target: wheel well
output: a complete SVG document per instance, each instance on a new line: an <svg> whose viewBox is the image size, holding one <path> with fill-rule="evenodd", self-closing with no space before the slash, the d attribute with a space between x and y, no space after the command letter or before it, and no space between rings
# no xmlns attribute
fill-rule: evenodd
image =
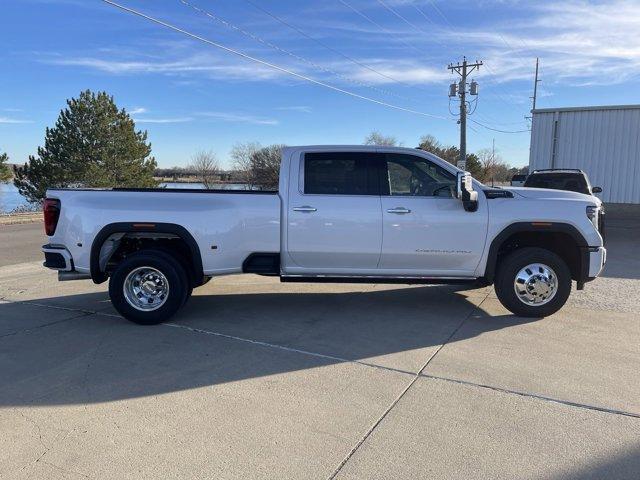
<svg viewBox="0 0 640 480"><path fill-rule="evenodd" d="M163 251L176 257L184 266L193 287L201 285L204 279L202 264L199 247L191 235L181 226L170 224L133 224L124 223L109 225L103 228L95 238L91 250L91 275L94 282L99 283L106 281L110 274L116 267L118 263L132 253L145 249L154 249Z"/></svg>
<svg viewBox="0 0 640 480"><path fill-rule="evenodd" d="M580 248L573 236L565 232L551 231L521 231L510 235L499 245L495 262L496 267L500 263L501 259L516 249L524 247L536 247L546 249L556 254L566 262L571 272L572 279L577 280L581 277L582 262Z"/></svg>
<svg viewBox="0 0 640 480"><path fill-rule="evenodd" d="M147 249L163 251L175 257L185 267L189 278L194 278L193 261L190 249L186 242L181 238L173 236L139 237L134 234L126 234L119 240L118 245L112 253L105 266L104 271L109 274L116 268L117 264L129 255L138 251Z"/></svg>

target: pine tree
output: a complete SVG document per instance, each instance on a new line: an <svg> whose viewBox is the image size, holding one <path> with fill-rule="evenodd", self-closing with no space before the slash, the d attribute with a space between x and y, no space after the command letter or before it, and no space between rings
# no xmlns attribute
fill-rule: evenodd
<svg viewBox="0 0 640 480"><path fill-rule="evenodd" d="M124 109L119 110L112 97L105 92L96 93L86 90L79 97L68 100L66 108L61 111L54 127L46 129L44 146L38 148L37 156L31 156L25 165L17 169L14 183L22 195L32 202L42 201L48 188L59 187L153 187L157 185L153 173L157 165L151 154L151 146L147 141L147 131L136 131L134 122Z"/></svg>
<svg viewBox="0 0 640 480"><path fill-rule="evenodd" d="M13 176L10 168L8 164L9 156L5 153L0 153L0 183L6 182L10 180Z"/></svg>

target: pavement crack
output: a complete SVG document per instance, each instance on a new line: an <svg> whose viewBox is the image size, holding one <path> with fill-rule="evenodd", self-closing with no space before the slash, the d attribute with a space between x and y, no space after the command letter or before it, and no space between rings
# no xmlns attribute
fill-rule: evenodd
<svg viewBox="0 0 640 480"><path fill-rule="evenodd" d="M64 473L79 476L83 478L91 478L91 477L85 474L71 470L65 469L57 465L50 462L43 461L42 463L52 467Z"/></svg>
<svg viewBox="0 0 640 480"><path fill-rule="evenodd" d="M610 414L625 416L635 418L640 418L640 413L627 412L622 410L614 409L560 399L534 393L521 391L485 384L478 383L469 381L421 373L420 377L441 381L479 388L501 393L535 399L547 402L594 411Z"/></svg>
<svg viewBox="0 0 640 480"><path fill-rule="evenodd" d="M438 353L455 335L476 310L479 308L489 295L487 294L481 302L474 306L447 338L426 361L422 366L417 373L413 374L413 378L409 383L392 402L383 413L370 427L364 435L354 446L330 476L328 480L334 480L342 469L357 451L399 402L403 397L421 376L423 371L431 361Z"/></svg>
<svg viewBox="0 0 640 480"><path fill-rule="evenodd" d="M488 292L483 299L475 306L471 310L462 320L456 328L452 332L443 343L440 344L433 354L429 357L425 363L416 375L421 375L424 370L435 357L454 337L475 311L479 309L489 296Z"/></svg>
<svg viewBox="0 0 640 480"><path fill-rule="evenodd" d="M43 457L50 451L50 447L45 444L42 437L42 433L40 425L34 420L30 417L21 412L21 416L30 423L35 426L37 430L38 440L44 450L33 463L37 463L42 460ZM28 467L26 465L21 469L23 470Z"/></svg>
<svg viewBox="0 0 640 480"><path fill-rule="evenodd" d="M251 344L268 348L276 349L315 357L342 363L350 363L372 368L413 376L415 374L410 371L371 363L355 359L351 359L315 352L300 349L283 345L266 342L208 330L170 323L166 323L161 325L174 328L183 329L191 332L219 337Z"/></svg>
<svg viewBox="0 0 640 480"><path fill-rule="evenodd" d="M0 335L0 339L17 335L23 334L27 334L37 330L55 325L86 316L92 315L88 313L83 313L83 314L51 322L34 327L27 328L8 333L6 334Z"/></svg>

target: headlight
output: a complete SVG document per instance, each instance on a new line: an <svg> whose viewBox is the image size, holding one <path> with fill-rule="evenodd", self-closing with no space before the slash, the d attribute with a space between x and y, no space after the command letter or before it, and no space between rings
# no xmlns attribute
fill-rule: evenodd
<svg viewBox="0 0 640 480"><path fill-rule="evenodd" d="M592 221L596 219L597 218L598 208L597 206L587 206L586 209L586 214L588 218Z"/></svg>

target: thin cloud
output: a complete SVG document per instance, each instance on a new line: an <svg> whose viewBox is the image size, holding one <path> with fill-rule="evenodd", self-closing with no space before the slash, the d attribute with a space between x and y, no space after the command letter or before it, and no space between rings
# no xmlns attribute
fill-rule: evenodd
<svg viewBox="0 0 640 480"><path fill-rule="evenodd" d="M179 117L177 118L135 118L133 119L135 123L140 123L145 124L143 123L154 124L163 124L184 123L189 122L195 120L191 117Z"/></svg>
<svg viewBox="0 0 640 480"><path fill-rule="evenodd" d="M24 124L33 123L32 121L12 118L6 117L0 117L0 124Z"/></svg>
<svg viewBox="0 0 640 480"><path fill-rule="evenodd" d="M543 79L547 82L562 82L568 85L613 85L629 81L640 68L640 12L637 2L619 0L612 2L592 4L580 1L558 2L546 4L534 4L524 17L512 19L508 24L487 25L474 29L465 29L464 36L468 41L485 47L484 64L494 65L495 74L492 79L499 83L524 80L531 81L534 64L533 59L537 56L541 58ZM451 31L449 41L455 41L455 33Z"/></svg>
<svg viewBox="0 0 640 480"><path fill-rule="evenodd" d="M42 59L42 63L61 66L82 67L93 70L114 75L160 74L181 76L190 75L199 75L214 79L261 81L274 79L283 76L280 72L247 62L239 63L228 59L222 60L215 55L199 54L176 60L124 60L108 58L86 57L68 57L64 58L50 57Z"/></svg>
<svg viewBox="0 0 640 480"><path fill-rule="evenodd" d="M372 85L393 83L386 75L412 85L443 85L451 78L445 67L446 63L457 58L459 51L483 59L487 67L475 73L475 77L489 77L492 84L531 81L536 55L541 58L543 79L547 85L562 82L568 85L611 85L631 80L640 67L640 11L635 0L615 0L604 3L590 3L578 0L563 2L486 2L483 7L502 10L500 15L488 15L471 25L458 28L455 15L437 15L429 3L406 0L386 0L421 28L430 31L428 36L392 17L379 4L359 5L375 18L384 15L380 21L389 35L342 6L327 10L327 15L307 18L305 24L315 38L341 39L345 46L340 48L360 63L377 69L381 75L348 61L337 61L336 55L322 50L304 50L310 44L284 30L268 31L270 38L276 35L279 44L313 60L318 68L284 58L270 50L256 46L252 54L317 79L341 86L346 80L321 70L326 67L356 81ZM86 55L39 55L40 62L54 65L83 68L113 75L158 74L172 76L177 85L190 86L193 81L205 79L257 82L281 82L289 78L286 74L208 49L194 50L194 42L176 41L154 48L106 49ZM416 14L414 3L427 11L431 20L409 17ZM406 44L414 45L423 55L407 48ZM267 28L260 24L255 24L255 29ZM294 24L300 18L290 18Z"/></svg>
<svg viewBox="0 0 640 480"><path fill-rule="evenodd" d="M137 115L148 112L147 111L147 109L143 107L136 107L132 109L127 112L131 115Z"/></svg>
<svg viewBox="0 0 640 480"><path fill-rule="evenodd" d="M285 111L290 111L304 113L312 113L312 111L311 107L307 106L281 106L283 107L279 107L275 108L278 110Z"/></svg>
<svg viewBox="0 0 640 480"><path fill-rule="evenodd" d="M210 118L226 122L272 126L280 124L278 120L270 118L258 117L255 116L232 112L222 112L210 111L208 112L200 112L199 115L203 117Z"/></svg>

